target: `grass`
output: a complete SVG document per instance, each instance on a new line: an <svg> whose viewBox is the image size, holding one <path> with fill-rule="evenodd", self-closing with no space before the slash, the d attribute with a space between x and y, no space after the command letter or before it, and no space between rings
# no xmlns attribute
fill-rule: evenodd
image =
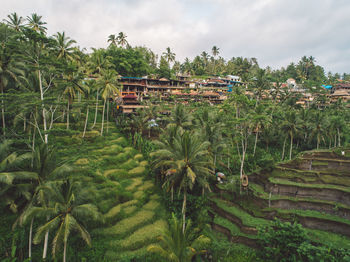
<svg viewBox="0 0 350 262"><path fill-rule="evenodd" d="M272 183L277 184L294 186L306 188L311 188L326 189L337 190L345 192L350 193L350 188L342 186L325 184L310 184L304 183L304 184L291 181L279 178L270 177L269 180Z"/></svg>
<svg viewBox="0 0 350 262"><path fill-rule="evenodd" d="M258 238L257 237L256 235L252 235L246 234L240 231L239 227L228 220L222 217L218 216L217 215L214 219L214 224L220 225L220 226L224 227L229 230L232 236L243 236L248 237L254 239Z"/></svg>
<svg viewBox="0 0 350 262"><path fill-rule="evenodd" d="M229 205L227 201L216 198L215 198L211 200L216 203L218 207L222 208L222 209L231 214L234 216L238 217L242 222L242 224L246 226L253 227L266 226L270 224L270 221L261 218L257 218L252 216L241 209L235 206Z"/></svg>

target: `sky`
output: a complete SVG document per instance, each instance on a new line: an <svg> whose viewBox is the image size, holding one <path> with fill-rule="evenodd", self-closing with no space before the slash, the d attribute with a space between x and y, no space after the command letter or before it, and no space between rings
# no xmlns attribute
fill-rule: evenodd
<svg viewBox="0 0 350 262"><path fill-rule="evenodd" d="M350 0L344 0L0 0L0 20L6 19L9 14L15 12L19 15L26 17L34 13L42 16L43 21L47 22L48 34L52 35L63 31L70 37L75 40L81 48L100 47L104 48L108 46L107 40L109 35L124 32L127 36L128 42L133 46L145 46L151 49L160 56L168 46L176 55L176 59L183 62L186 56L192 59L203 51L210 53L213 46L219 47L219 55L227 60L233 57L256 57L261 67L269 66L275 69L286 66L291 62L297 63L303 55L316 57L316 63L324 67L327 72L350 73Z"/></svg>

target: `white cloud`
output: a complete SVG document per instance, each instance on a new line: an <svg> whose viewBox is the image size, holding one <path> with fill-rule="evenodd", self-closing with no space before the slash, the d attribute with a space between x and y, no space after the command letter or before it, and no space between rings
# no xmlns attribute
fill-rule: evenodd
<svg viewBox="0 0 350 262"><path fill-rule="evenodd" d="M350 2L343 0L334 1L330 0L317 1L289 0L193 0L189 1L183 0L84 0L54 0L50 1L40 0L18 0L4 2L0 11L0 17L4 18L13 11L25 17L33 12L43 16L43 20L47 22L48 32L51 36L58 31L65 31L67 35L76 40L81 47L107 47L107 37L111 34L117 34L122 31L128 36L128 41L133 45L145 45L160 54L169 46L177 55L178 60L182 60L186 57L192 58L204 51L210 52L212 45L218 46L222 56L228 59L234 56L256 57L262 66L270 65L274 68L284 66L293 61L297 62L303 55L312 55L327 71L340 72L350 72L350 40L350 30L348 26L348 15L350 11Z"/></svg>

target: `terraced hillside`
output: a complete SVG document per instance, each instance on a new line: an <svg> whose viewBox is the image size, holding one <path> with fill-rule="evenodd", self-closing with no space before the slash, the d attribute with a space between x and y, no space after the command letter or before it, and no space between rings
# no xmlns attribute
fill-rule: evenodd
<svg viewBox="0 0 350 262"><path fill-rule="evenodd" d="M285 221L296 221L304 226L313 241L323 243L328 243L335 247L350 248L350 150L346 150L345 156L329 151L312 151L303 153L296 159L292 161L281 163L271 170L249 175L249 188L240 195L229 190L231 184L220 185L211 202L211 214L213 218L213 228L229 237L232 242L239 242L251 246L256 246L257 231L258 227L268 225L275 217Z"/></svg>
<svg viewBox="0 0 350 262"><path fill-rule="evenodd" d="M148 163L135 149L129 146L125 138L116 132L115 128L110 128L107 136L101 137L97 131L91 131L87 133L87 138L81 143L78 135L70 140L78 143L63 147L59 150L60 158L72 161L77 169L75 175L91 192L91 201L96 205L103 216L101 223L94 225L90 232L92 237L92 248L83 248L78 251L80 258L88 257L94 261L128 261L134 258L140 259L146 256L146 246L157 241L156 238L162 229L167 226L164 209L156 192L153 182L147 178ZM65 137L57 138L57 142L67 142Z"/></svg>

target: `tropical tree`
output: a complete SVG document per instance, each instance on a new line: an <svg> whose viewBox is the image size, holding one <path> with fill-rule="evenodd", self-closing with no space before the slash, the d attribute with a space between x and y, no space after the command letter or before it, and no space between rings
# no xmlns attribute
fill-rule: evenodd
<svg viewBox="0 0 350 262"><path fill-rule="evenodd" d="M128 45L128 41L126 40L127 36L122 32L119 32L118 36L117 37L118 44L123 47Z"/></svg>
<svg viewBox="0 0 350 262"><path fill-rule="evenodd" d="M31 16L27 16L27 22L28 22L27 26L37 32L44 33L47 29L44 25L48 23L42 21L42 16L40 16L35 13L34 12Z"/></svg>
<svg viewBox="0 0 350 262"><path fill-rule="evenodd" d="M11 29L9 29L6 25L0 24L0 46L1 44L0 53L0 79L1 101L1 105L2 127L3 135L6 136L6 130L5 107L5 89L10 87L11 81L17 83L25 79L24 63L18 58L18 54L16 52L16 47L18 35Z"/></svg>
<svg viewBox="0 0 350 262"><path fill-rule="evenodd" d="M76 41L65 36L65 32L62 33L58 32L57 33L54 37L56 39L57 43L56 50L58 54L57 55L58 58L63 58L63 59L72 61L74 60L74 56L72 54L75 48L71 46L76 42Z"/></svg>
<svg viewBox="0 0 350 262"><path fill-rule="evenodd" d="M211 242L209 238L201 234L197 228L193 228L191 220L188 220L187 224L184 230L182 228L183 222L177 219L175 215L173 214L169 225L169 229L165 230L159 238L160 242L159 244L155 244L148 246L147 251L158 254L166 260L174 262L188 262L193 261L194 256L201 254L206 253L206 249Z"/></svg>
<svg viewBox="0 0 350 262"><path fill-rule="evenodd" d="M163 52L163 55L168 63L176 61L175 60L175 55L176 57L175 53L172 52L169 46L168 48L167 46L166 51L167 52Z"/></svg>
<svg viewBox="0 0 350 262"><path fill-rule="evenodd" d="M103 135L104 121L104 115L105 111L106 103L112 96L116 94L120 96L119 84L118 79L118 74L113 70L106 70L102 72L102 77L98 80L98 84L100 87L101 91L101 95L104 101L102 116L101 136ZM108 101L107 108L107 131L108 129L108 117L109 105L109 101Z"/></svg>
<svg viewBox="0 0 350 262"><path fill-rule="evenodd" d="M23 21L24 23L23 17L19 16L18 16L16 12L14 12L7 16L8 18L8 20L4 20L10 28L11 28L18 32L21 31L21 30L23 26Z"/></svg>
<svg viewBox="0 0 350 262"><path fill-rule="evenodd" d="M110 34L112 35L109 35L107 42L110 42L110 46L117 46L117 43L118 39L115 34Z"/></svg>
<svg viewBox="0 0 350 262"><path fill-rule="evenodd" d="M291 161L292 155L293 143L293 139L295 135L299 130L299 125L298 116L296 111L292 109L286 111L284 117L284 119L281 124L281 128L289 134L290 140L290 147L289 158Z"/></svg>
<svg viewBox="0 0 350 262"><path fill-rule="evenodd" d="M84 225L86 225L88 220L97 220L100 216L97 207L91 204L87 204L85 200L87 196L82 193L84 193L77 183L74 183L70 180L53 185L49 193L50 197L50 208L48 209L51 219L46 223L38 228L34 238L34 243L38 243L41 242L46 232L51 231L55 232L52 244L52 253L54 258L63 244L63 262L66 262L67 248L68 239L72 231L76 231L81 238L90 246L91 244L91 237Z"/></svg>
<svg viewBox="0 0 350 262"><path fill-rule="evenodd" d="M209 142L203 142L199 136L188 131L182 133L178 131L175 137L173 146L169 148L169 145L160 141L156 142L160 149L150 154L154 159L154 168L161 168L165 170L166 177L163 186L167 188L167 190L171 190L172 188L177 189L179 194L182 192L184 197L183 200L182 210L183 220L183 232L185 230L187 195L197 183L202 188L210 190L208 182L208 176L212 173L211 169L212 165L212 159L208 150Z"/></svg>
<svg viewBox="0 0 350 262"><path fill-rule="evenodd" d="M213 46L212 49L212 54L215 58L219 53L220 48L216 47L218 46Z"/></svg>

